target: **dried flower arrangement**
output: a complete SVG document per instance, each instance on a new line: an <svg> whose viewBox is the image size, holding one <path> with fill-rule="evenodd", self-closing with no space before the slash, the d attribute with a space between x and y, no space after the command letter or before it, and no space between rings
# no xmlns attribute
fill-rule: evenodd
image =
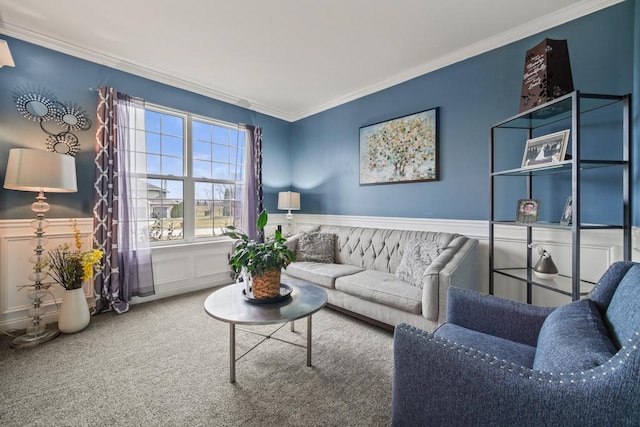
<svg viewBox="0 0 640 427"><path fill-rule="evenodd" d="M71 225L74 233L75 247L73 251L67 243L60 245L49 252L46 263L49 268L48 274L56 282L67 290L77 289L81 287L84 280L92 279L94 272L94 268L98 269L100 265L103 255L102 251L97 249L93 249L86 251L81 251L82 245L76 219L70 219Z"/></svg>

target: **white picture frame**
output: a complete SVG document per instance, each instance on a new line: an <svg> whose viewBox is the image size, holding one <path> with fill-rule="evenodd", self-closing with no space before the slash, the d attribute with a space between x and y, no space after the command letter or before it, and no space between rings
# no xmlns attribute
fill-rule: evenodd
<svg viewBox="0 0 640 427"><path fill-rule="evenodd" d="M565 130L530 139L526 141L521 168L533 168L546 166L564 161L568 144L570 129Z"/></svg>

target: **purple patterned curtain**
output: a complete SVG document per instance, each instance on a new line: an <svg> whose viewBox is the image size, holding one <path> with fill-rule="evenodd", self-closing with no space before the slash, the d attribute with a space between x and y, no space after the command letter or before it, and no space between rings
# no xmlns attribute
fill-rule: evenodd
<svg viewBox="0 0 640 427"><path fill-rule="evenodd" d="M94 195L94 241L104 254L102 271L96 275L94 286L96 302L95 313L111 310L121 313L128 311L131 296L146 296L154 294L154 290L151 257L147 236L136 229L137 219L136 215L145 215L146 209L138 210L140 206L146 207L146 176L132 175L134 158L129 152L129 147L136 142L131 140L131 131L135 128L136 112L143 111L144 106L141 100L136 100L126 95L118 93L114 88L100 87L98 98L98 128L96 136L96 145Z"/></svg>
<svg viewBox="0 0 640 427"><path fill-rule="evenodd" d="M264 232L262 229L259 234L256 226L256 222L259 215L263 208L262 162L262 128L247 125L247 129L249 142L247 157L247 207L245 216L247 223L243 228L247 231L249 238L260 242L264 242Z"/></svg>

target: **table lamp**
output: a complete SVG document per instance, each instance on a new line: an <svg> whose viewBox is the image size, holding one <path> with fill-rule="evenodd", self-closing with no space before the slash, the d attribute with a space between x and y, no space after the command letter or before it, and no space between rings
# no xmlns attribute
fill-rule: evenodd
<svg viewBox="0 0 640 427"><path fill-rule="evenodd" d="M291 236L292 232L292 222L293 216L290 210L300 210L300 193L296 192L286 191L288 192L279 192L278 197L278 209L283 210L288 210L288 213L286 214L287 222L287 227L286 236Z"/></svg>
<svg viewBox="0 0 640 427"><path fill-rule="evenodd" d="M43 246L48 242L44 235L44 230L48 225L48 221L44 219L44 214L50 209L43 192L77 192L75 157L41 150L23 149L11 149L9 153L4 188L14 190L37 192L36 200L31 206L31 210L36 214L36 219L31 222L31 226L36 229L32 242L35 247L35 254L28 260L35 265L33 271L28 278L35 283L29 285L29 297L33 302L27 314L32 317L31 324L24 334L15 338L10 346L14 348L32 347L55 338L60 332L56 329L47 329L45 324L40 324L41 317L47 310L41 306L42 298L47 294L49 285L41 283L47 276L46 272L42 271L43 263Z"/></svg>

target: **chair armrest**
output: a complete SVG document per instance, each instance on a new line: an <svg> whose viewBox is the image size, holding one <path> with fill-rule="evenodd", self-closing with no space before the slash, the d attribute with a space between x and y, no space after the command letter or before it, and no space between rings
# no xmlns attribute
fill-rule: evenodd
<svg viewBox="0 0 640 427"><path fill-rule="evenodd" d="M544 321L555 308L539 307L513 301L465 289L450 287L448 291L447 306L447 322L452 323L473 330L514 341L535 347L540 329Z"/></svg>
<svg viewBox="0 0 640 427"><path fill-rule="evenodd" d="M402 322L394 331L394 369L392 395L392 412L393 426L445 425L449 426L494 425L534 426L543 425L634 425L640 417L640 394L638 390L638 349L631 350L626 356L622 351L608 362L594 369L573 373L550 373L525 368L434 336Z"/></svg>

